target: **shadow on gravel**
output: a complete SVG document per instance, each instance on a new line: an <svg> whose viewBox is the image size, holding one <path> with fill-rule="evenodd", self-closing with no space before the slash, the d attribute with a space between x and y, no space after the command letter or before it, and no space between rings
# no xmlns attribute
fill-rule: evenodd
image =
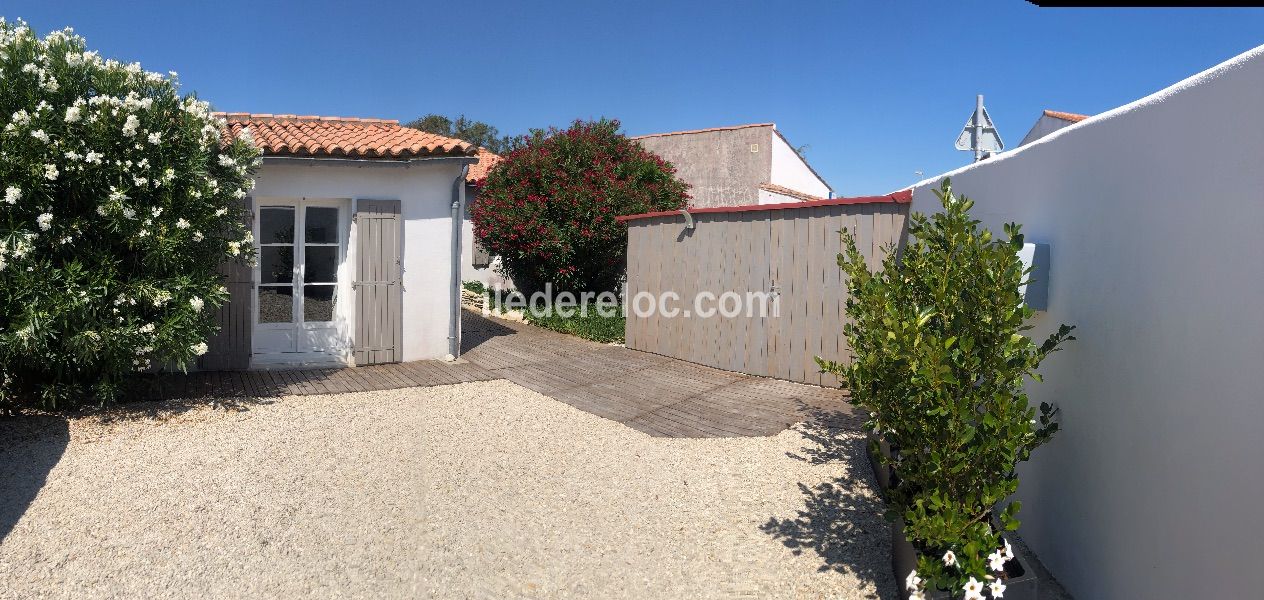
<svg viewBox="0 0 1264 600"><path fill-rule="evenodd" d="M890 529L882 515L885 508L868 464L865 438L857 426L837 427L841 423L857 423L856 418L849 414L815 411L809 419L798 427L805 443L799 454L786 453L792 458L813 464L840 463L846 466L846 473L833 481L812 486L798 483L805 505L792 517L771 517L760 529L781 542L795 554L814 553L823 561L819 570L850 573L860 580L872 583L878 593L867 596L884 600L898 598L891 568Z"/></svg>
<svg viewBox="0 0 1264 600"><path fill-rule="evenodd" d="M60 460L69 442L69 423L65 418L45 415L33 415L8 418L0 418L0 543L4 540L28 508L44 485L51 470Z"/></svg>

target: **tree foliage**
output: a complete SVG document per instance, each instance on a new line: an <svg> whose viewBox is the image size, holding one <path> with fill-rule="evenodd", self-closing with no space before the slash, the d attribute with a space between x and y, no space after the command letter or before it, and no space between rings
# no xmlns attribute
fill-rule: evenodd
<svg viewBox="0 0 1264 600"><path fill-rule="evenodd" d="M186 365L207 350L205 340L214 330L214 311L228 299L216 266L226 260L247 260L252 254L250 233L243 227L241 208L259 154L249 137L223 141L221 123L197 97L179 95L174 75L144 72L138 63L125 64L101 58L67 29L38 39L25 24L0 22L0 188L4 194L0 215L0 410L33 405L48 409L116 399L125 374L155 365Z"/></svg>
<svg viewBox="0 0 1264 600"><path fill-rule="evenodd" d="M557 291L606 291L615 288L625 269L627 226L615 220L616 216L683 208L688 200L687 185L675 177L675 167L621 134L619 121L603 119L589 122L577 121L566 130L534 130L519 148L509 152L489 175L472 212L476 236L490 253L501 256L505 269L520 289L532 292L551 282Z"/></svg>
<svg viewBox="0 0 1264 600"><path fill-rule="evenodd" d="M892 460L898 483L890 490L891 516L904 519L906 534L920 553L915 585L958 591L978 584L999 582L996 566L1012 555L1001 534L1018 528L1019 502L1004 503L1019 487L1015 467L1057 431L1056 408L1042 403L1039 413L1027 402L1025 379L1042 380L1036 370L1044 359L1072 337L1072 327L1063 325L1039 346L1023 334L1033 313L1024 303L1019 288L1030 275L1017 256L1024 241L1018 224L1005 225L1006 240L996 239L968 214L974 202L954 195L946 178L937 192L944 210L930 217L915 213L910 217L909 244L900 257L891 251L877 274L870 271L851 234L844 231L845 250L838 262L847 275L849 324L843 328L855 358L847 365L817 358L823 370L838 375L848 386L854 403L870 412L869 426L897 449Z"/></svg>
<svg viewBox="0 0 1264 600"><path fill-rule="evenodd" d="M431 113L409 123L405 126L427 132L463 140L487 149L494 153L499 154L510 150L516 140L510 136L502 136L497 128L484 122L471 120L462 115L452 119L447 116Z"/></svg>

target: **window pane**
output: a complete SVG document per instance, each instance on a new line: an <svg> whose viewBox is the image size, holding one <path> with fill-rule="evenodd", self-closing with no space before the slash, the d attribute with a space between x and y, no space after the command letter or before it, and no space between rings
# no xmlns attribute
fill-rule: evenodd
<svg viewBox="0 0 1264 600"><path fill-rule="evenodd" d="M260 237L259 242L263 244L278 243L292 243L294 239L295 217L295 210L290 207L261 207L260 212Z"/></svg>
<svg viewBox="0 0 1264 600"><path fill-rule="evenodd" d="M264 284L273 283L289 283L293 281L294 251L292 247L265 246L260 248L259 262L260 274L260 282Z"/></svg>
<svg viewBox="0 0 1264 600"><path fill-rule="evenodd" d="M306 246L304 283L333 283L337 281L336 276L338 253L339 248L330 246Z"/></svg>
<svg viewBox="0 0 1264 600"><path fill-rule="evenodd" d="M307 207L305 217L305 241L309 243L338 243L338 209L331 207Z"/></svg>
<svg viewBox="0 0 1264 600"><path fill-rule="evenodd" d="M288 323L292 322L293 307L292 302L293 287L260 287L258 299L259 303L259 323Z"/></svg>
<svg viewBox="0 0 1264 600"><path fill-rule="evenodd" d="M332 321L335 302L335 285L304 285L304 322L315 322Z"/></svg>

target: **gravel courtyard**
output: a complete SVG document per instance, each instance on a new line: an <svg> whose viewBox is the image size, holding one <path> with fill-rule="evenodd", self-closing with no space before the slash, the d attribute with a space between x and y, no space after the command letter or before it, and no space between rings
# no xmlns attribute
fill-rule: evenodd
<svg viewBox="0 0 1264 600"><path fill-rule="evenodd" d="M0 422L0 598L342 597L347 598L894 598L888 538L857 433L833 443L828 431L804 425L764 438L658 439L502 380L446 386L324 396L292 397L213 410L205 405L64 421L44 418L35 425Z"/></svg>

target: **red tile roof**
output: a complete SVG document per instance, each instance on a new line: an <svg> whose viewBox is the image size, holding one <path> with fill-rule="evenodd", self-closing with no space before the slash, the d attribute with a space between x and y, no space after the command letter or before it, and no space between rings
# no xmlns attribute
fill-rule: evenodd
<svg viewBox="0 0 1264 600"><path fill-rule="evenodd" d="M1049 110L1044 110L1043 113L1046 116L1072 122L1078 122L1088 118L1091 115L1086 115Z"/></svg>
<svg viewBox="0 0 1264 600"><path fill-rule="evenodd" d="M477 152L478 162L470 166L466 178L467 183L475 183L484 179L493 167L501 161L501 157L485 148L480 147Z"/></svg>
<svg viewBox="0 0 1264 600"><path fill-rule="evenodd" d="M828 199L814 196L793 189L778 185L769 183L759 184L759 188L776 194L793 197L802 201L815 201Z"/></svg>
<svg viewBox="0 0 1264 600"><path fill-rule="evenodd" d="M725 131L761 127L771 127L775 128L775 123L755 123L749 124L701 129L649 134L634 136L630 139L640 139L654 137L694 134L721 131Z"/></svg>
<svg viewBox="0 0 1264 600"><path fill-rule="evenodd" d="M248 127L255 141L267 156L330 157L368 159L405 159L440 156L472 156L478 150L470 143L401 126L397 120L241 113L215 113L227 121L225 135L235 136Z"/></svg>

